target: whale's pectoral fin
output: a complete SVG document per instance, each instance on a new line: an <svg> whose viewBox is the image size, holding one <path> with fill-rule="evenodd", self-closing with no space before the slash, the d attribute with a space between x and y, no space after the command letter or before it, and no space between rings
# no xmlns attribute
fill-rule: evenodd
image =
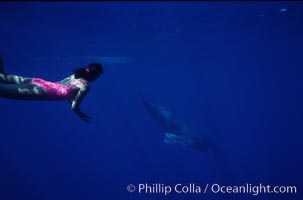
<svg viewBox="0 0 303 200"><path fill-rule="evenodd" d="M179 144L184 145L184 146L192 144L190 142L190 138L186 137L187 136L182 136L171 133L166 132L165 134L166 138L164 140L165 143L170 144Z"/></svg>
<svg viewBox="0 0 303 200"><path fill-rule="evenodd" d="M175 142L167 138L164 138L163 141L165 144L174 144Z"/></svg>

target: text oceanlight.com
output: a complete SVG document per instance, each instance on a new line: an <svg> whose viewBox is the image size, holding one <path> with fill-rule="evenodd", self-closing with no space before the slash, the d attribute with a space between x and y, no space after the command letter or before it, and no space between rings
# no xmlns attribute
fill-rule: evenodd
<svg viewBox="0 0 303 200"><path fill-rule="evenodd" d="M131 193L136 192L140 194L157 194L168 195L172 193L183 194L204 194L208 193L221 194L249 194L255 196L261 194L297 194L297 186L276 186L266 185L261 183L256 185L245 183L247 184L241 185L223 185L215 183L213 184L207 184L201 185L193 183L185 184L178 183L174 185L168 185L160 183L148 184L150 183L141 183L136 185L130 184L127 187L127 191Z"/></svg>

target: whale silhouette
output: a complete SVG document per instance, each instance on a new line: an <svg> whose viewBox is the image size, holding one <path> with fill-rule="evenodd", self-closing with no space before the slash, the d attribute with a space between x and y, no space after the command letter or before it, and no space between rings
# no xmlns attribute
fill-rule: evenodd
<svg viewBox="0 0 303 200"><path fill-rule="evenodd" d="M145 107L154 118L159 122L161 127L165 130L165 136L163 140L166 144L178 144L184 146L188 146L195 150L205 153L214 154L218 154L218 150L213 143L212 143L206 138L201 135L195 130L188 126L184 119L179 116L175 111L155 104L141 94L142 101Z"/></svg>

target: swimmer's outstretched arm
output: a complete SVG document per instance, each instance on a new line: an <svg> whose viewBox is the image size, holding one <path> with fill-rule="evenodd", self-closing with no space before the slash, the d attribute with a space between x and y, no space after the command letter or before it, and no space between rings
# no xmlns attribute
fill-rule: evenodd
<svg viewBox="0 0 303 200"><path fill-rule="evenodd" d="M81 87L75 97L71 102L71 109L80 117L86 122L89 122L90 117L81 111L80 106L80 105L83 100L85 96L88 92L90 90L90 86L87 84L86 84L82 86Z"/></svg>

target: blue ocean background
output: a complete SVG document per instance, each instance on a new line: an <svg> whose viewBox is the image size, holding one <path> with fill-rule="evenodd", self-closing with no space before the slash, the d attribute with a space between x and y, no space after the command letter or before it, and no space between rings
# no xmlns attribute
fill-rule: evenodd
<svg viewBox="0 0 303 200"><path fill-rule="evenodd" d="M70 75L75 68L87 65L91 62L102 62L105 72L95 83L80 108L92 117L90 125L84 122L72 112L68 102L22 101L0 98L0 125L0 200L28 199L35 200L164 199L302 199L303 155L302 141L303 125L303 81L302 77L303 27L303 4L298 2L171 2L0 2L0 52L4 60L5 72L30 77L38 77L52 81L58 81ZM193 127L215 144L220 151L218 156L209 155L178 145L163 144L164 131L159 124L146 110L139 95L140 91L148 98L157 104L173 109ZM147 194L129 193L126 188L128 184L136 185L140 183L173 185L177 183L202 185L217 183L223 185L266 184L273 185L297 185L297 194L261 194L257 197L250 194L197 194Z"/></svg>

